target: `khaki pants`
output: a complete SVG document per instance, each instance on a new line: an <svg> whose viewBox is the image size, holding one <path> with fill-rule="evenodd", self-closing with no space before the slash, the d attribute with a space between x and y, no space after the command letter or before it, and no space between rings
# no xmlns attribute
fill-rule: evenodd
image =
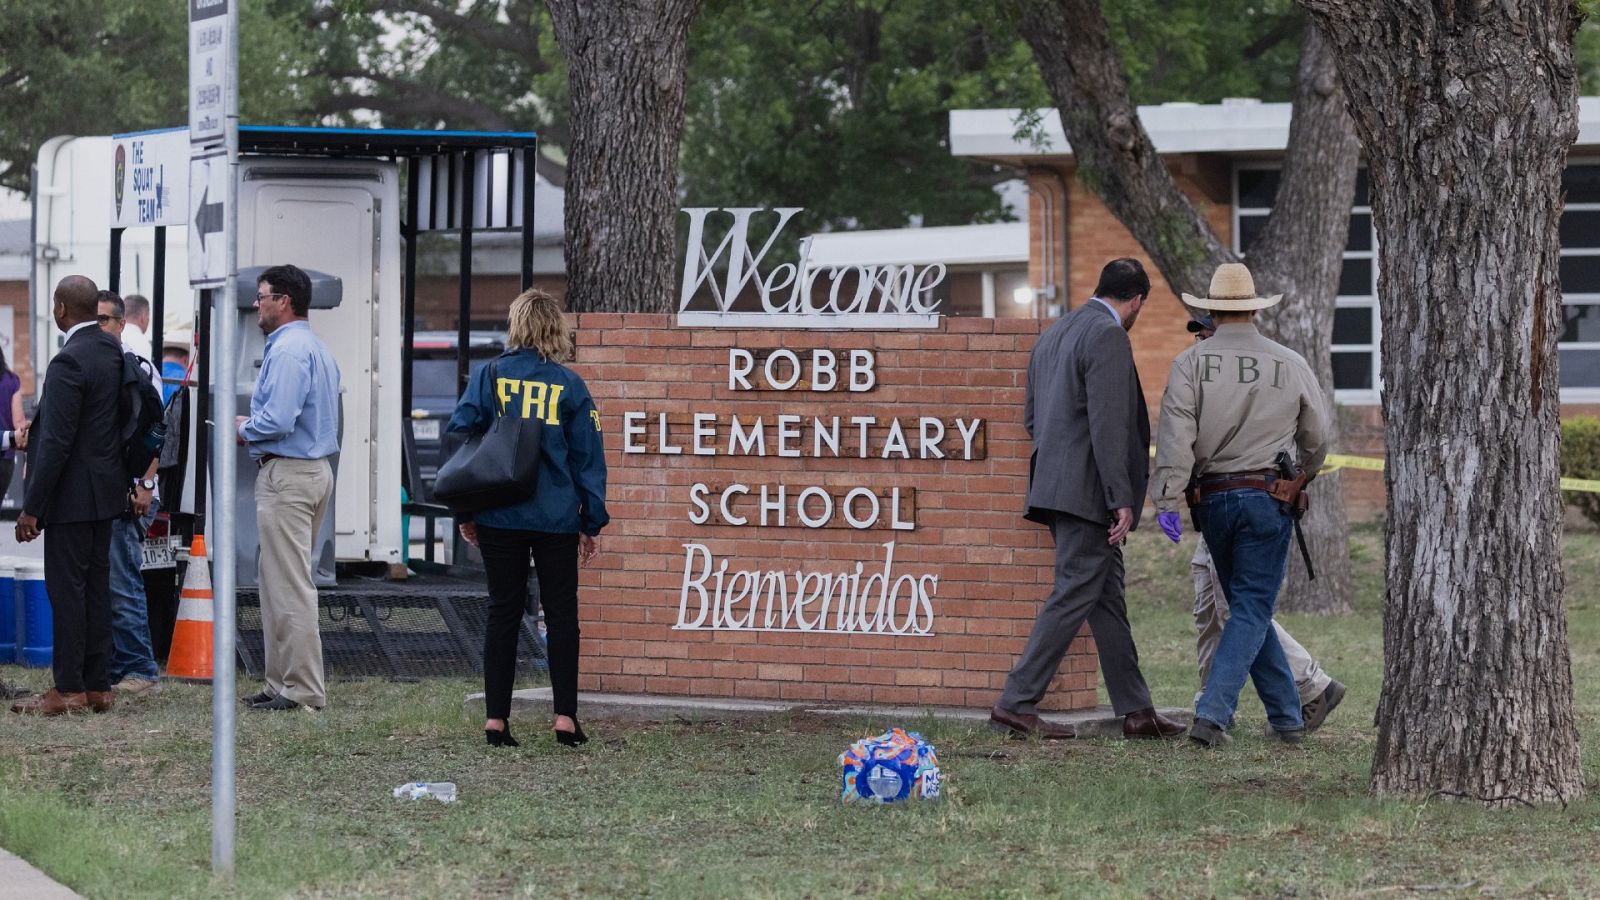
<svg viewBox="0 0 1600 900"><path fill-rule="evenodd" d="M1195 586L1194 618L1198 634L1197 647L1200 682L1206 684L1224 626L1229 617L1228 602L1205 541L1202 537L1190 564ZM1306 650L1274 619L1272 624L1287 659L1302 705L1310 703L1322 694L1332 680Z"/></svg>
<svg viewBox="0 0 1600 900"><path fill-rule="evenodd" d="M257 473L255 492L260 549L259 566L260 601L264 636L264 665L267 691L311 707L323 707L326 701L317 594L311 575L311 551L328 509L333 487L333 475L328 459L313 460L281 458L268 461Z"/></svg>

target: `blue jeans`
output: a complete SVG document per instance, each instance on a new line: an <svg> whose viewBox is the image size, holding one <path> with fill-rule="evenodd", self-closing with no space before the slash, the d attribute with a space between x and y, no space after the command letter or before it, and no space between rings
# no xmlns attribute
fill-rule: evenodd
<svg viewBox="0 0 1600 900"><path fill-rule="evenodd" d="M154 657L149 628L147 600L141 571L142 557L142 535L154 519L159 501L152 500L151 508L138 523L125 516L113 520L110 559L110 583L112 632L114 649L110 670L110 680L114 684L130 676L155 681L159 673Z"/></svg>
<svg viewBox="0 0 1600 900"><path fill-rule="evenodd" d="M1196 511L1196 519L1210 549L1232 613L1220 638L1211 672L1196 706L1196 716L1226 727L1231 721L1247 676L1253 681L1274 730L1287 731L1303 728L1299 697L1286 657L1271 625L1279 590L1285 575L1294 522L1264 490L1238 489L1208 495Z"/></svg>

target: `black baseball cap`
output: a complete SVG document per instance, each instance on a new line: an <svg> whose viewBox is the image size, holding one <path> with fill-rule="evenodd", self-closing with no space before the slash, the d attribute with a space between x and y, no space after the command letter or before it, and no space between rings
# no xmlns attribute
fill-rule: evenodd
<svg viewBox="0 0 1600 900"><path fill-rule="evenodd" d="M1211 316L1207 315L1194 318L1187 322L1186 329L1191 333L1197 334L1205 330L1215 330L1215 326Z"/></svg>

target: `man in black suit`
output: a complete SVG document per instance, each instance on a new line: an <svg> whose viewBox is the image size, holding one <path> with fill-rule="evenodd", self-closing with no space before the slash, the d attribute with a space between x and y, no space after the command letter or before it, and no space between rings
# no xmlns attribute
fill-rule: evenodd
<svg viewBox="0 0 1600 900"><path fill-rule="evenodd" d="M1054 589L1040 611L1029 640L991 714L991 725L1019 735L1034 734L1047 739L1075 738L1073 727L1042 720L1035 711L1071 642L1086 621L1094 635L1107 690L1126 737L1169 738L1183 734L1184 726L1157 713L1141 671L1126 612L1121 544L1139 520L1148 473L1149 422L1128 335L1150 291L1150 281L1138 259L1119 258L1104 266L1094 297L1043 332L1030 357L1024 414L1025 426L1035 446L1025 517L1050 527L1056 550Z"/></svg>
<svg viewBox="0 0 1600 900"><path fill-rule="evenodd" d="M31 541L48 528L44 551L45 577L52 608L54 640L53 671L55 686L42 697L18 701L12 711L52 716L87 708L102 713L113 706L108 667L113 649L110 620L109 559L112 520L126 510L130 484L120 452L119 405L123 358L120 344L97 325L97 286L87 278L71 275L59 282L54 294L54 319L66 336L64 346L49 363L39 408L28 436L29 478L15 533L19 542Z"/></svg>

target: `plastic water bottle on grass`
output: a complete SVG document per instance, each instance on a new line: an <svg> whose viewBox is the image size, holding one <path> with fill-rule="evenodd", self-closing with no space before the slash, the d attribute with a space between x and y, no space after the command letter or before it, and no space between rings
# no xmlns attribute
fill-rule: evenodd
<svg viewBox="0 0 1600 900"><path fill-rule="evenodd" d="M412 782L395 788L392 795L398 799L409 799L413 800L432 799L445 803L454 803L457 798L457 788L454 782Z"/></svg>

